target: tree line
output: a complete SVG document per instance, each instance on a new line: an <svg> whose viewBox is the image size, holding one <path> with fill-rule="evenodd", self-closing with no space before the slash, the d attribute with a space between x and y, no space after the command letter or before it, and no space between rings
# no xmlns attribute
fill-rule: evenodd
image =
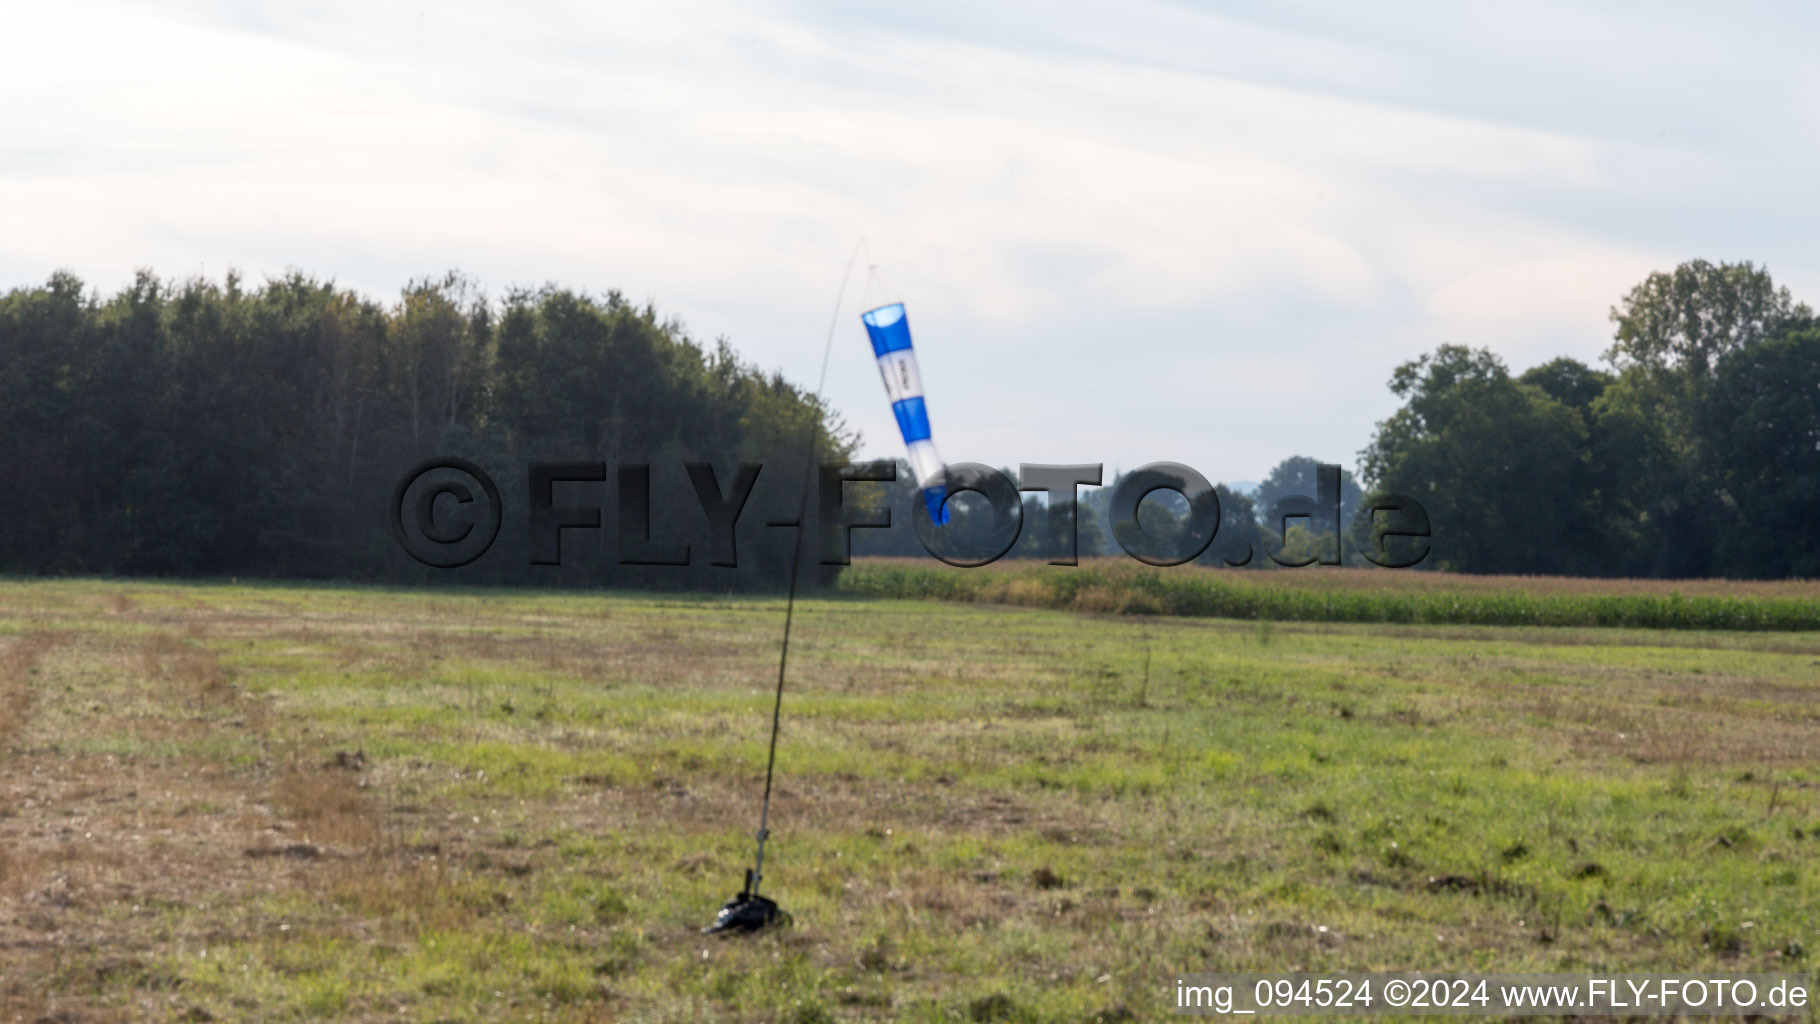
<svg viewBox="0 0 1820 1024"><path fill-rule="evenodd" d="M1205 567L1275 568L1278 563L1304 564L1332 548L1333 531L1312 528L1306 519L1293 518L1271 530L1267 512L1278 498L1318 495L1316 457L1294 455L1281 461L1251 490L1239 490L1225 483L1212 484L1220 512L1216 536L1192 562ZM1061 557L1092 558L1122 553L1111 507L1111 497L1130 472L1115 472L1102 486L1079 489L1072 525L1038 491L1023 494L1021 530L1005 558L1046 561ZM920 484L911 478L907 464L899 462L897 482L881 489L855 490L866 501L890 507L892 530L855 531L853 553L863 556L928 557L910 525L917 516L926 516ZM1188 535L1189 506L1182 492L1161 489L1146 497L1137 510L1137 524L1164 549L1188 552L1194 545ZM979 496L961 494L949 501L950 525L969 549L990 549L990 509ZM1341 472L1338 521L1348 527L1342 564L1368 567L1360 546L1371 541L1366 528L1355 523L1363 492L1353 473ZM1020 480L1017 468L999 467L1008 480Z"/></svg>
<svg viewBox="0 0 1820 1024"><path fill-rule="evenodd" d="M459 573L461 582L649 585L716 589L779 582L787 571L794 534L764 524L793 517L809 439L819 459L850 459L857 439L834 412L786 379L742 362L724 338L705 347L650 305L558 288L514 289L495 302L459 274L413 282L389 305L297 272L249 288L238 276L166 282L147 272L105 299L65 272L0 297L0 454L13 485L0 490L0 573L243 576L412 581L447 577L413 562L392 538L383 501L407 468L429 456L457 452L502 474L503 522L495 552ZM1434 532L1426 568L1467 572L1690 577L1820 577L1820 322L1756 265L1693 261L1639 283L1611 310L1616 334L1601 369L1564 357L1516 374L1491 350L1449 344L1396 368L1388 386L1404 403L1376 432L1340 491L1348 561L1369 542L1371 523L1355 515L1367 494L1408 493L1427 509ZM600 529L563 531L561 566L533 566L525 467L550 460L653 463L652 504L666 534L708 549L701 515L662 512L699 507L682 463L711 462L724 486L743 461L766 466L739 528L740 568L623 566L613 555L612 481L556 484L555 505L601 507ZM1263 569L1279 543L1259 518L1277 496L1315 493L1313 457L1283 460L1253 493L1220 485L1221 534L1197 561L1217 567L1241 548ZM925 555L909 525L922 508L917 484L901 471L898 485L856 487L848 502L891 505L895 529L854 531L854 554ZM1106 486L1081 494L1076 533L1081 558L1116 552ZM1067 549L1061 522L1032 494L1013 558L1048 558ZM1146 531L1166 537L1180 526L1179 496L1160 491L1138 510ZM1295 525L1283 546L1291 554L1322 549L1322 539ZM980 518L960 498L955 529Z"/></svg>
<svg viewBox="0 0 1820 1024"><path fill-rule="evenodd" d="M1695 260L1647 277L1610 311L1615 333L1601 369L1562 357L1516 374L1491 350L1447 344L1396 369L1389 387L1403 402L1361 454L1361 474L1371 490L1412 494L1426 507L1434 524L1432 568L1471 572L1663 577L1820 577L1820 323L1760 266Z"/></svg>

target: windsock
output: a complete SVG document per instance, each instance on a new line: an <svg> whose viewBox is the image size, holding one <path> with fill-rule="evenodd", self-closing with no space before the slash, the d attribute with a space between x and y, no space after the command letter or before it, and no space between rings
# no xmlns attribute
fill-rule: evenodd
<svg viewBox="0 0 1820 1024"><path fill-rule="evenodd" d="M904 304L894 303L864 312L861 317L869 336L892 408L908 451L908 461L918 483L923 485L923 496L933 523L944 524L949 520L944 508L946 492L941 473L944 465L931 439L931 430Z"/></svg>

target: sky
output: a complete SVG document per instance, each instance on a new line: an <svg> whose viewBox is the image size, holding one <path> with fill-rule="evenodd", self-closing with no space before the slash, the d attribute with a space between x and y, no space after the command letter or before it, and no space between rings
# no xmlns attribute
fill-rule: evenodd
<svg viewBox="0 0 1820 1024"><path fill-rule="evenodd" d="M1810 305L1820 305L1820 61L1820 8L1804 5L1343 3L815 2L515 3L187 2L116 5L74 1L9 10L0 62L0 289L32 285L65 268L106 292L145 266L168 278L302 269L389 302L408 281L459 269L494 293L545 282L653 301L706 343L725 335L746 359L813 387L832 319L835 330L826 394L879 458L902 452L857 314L889 298L908 303L937 443L949 462L1187 463L1214 480L1259 480L1282 458L1303 454L1350 467L1397 401L1385 386L1395 366L1448 342L1493 348L1517 371L1563 354L1595 363L1610 341L1609 307L1649 273L1692 258L1757 261Z"/></svg>

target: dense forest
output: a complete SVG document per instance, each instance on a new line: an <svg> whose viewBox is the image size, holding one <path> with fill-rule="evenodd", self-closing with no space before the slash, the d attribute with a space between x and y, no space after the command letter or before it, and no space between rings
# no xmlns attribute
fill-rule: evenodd
<svg viewBox="0 0 1820 1024"><path fill-rule="evenodd" d="M551 287L488 299L460 276L414 283L390 307L297 273L249 289L236 277L168 283L142 272L130 286L103 300L68 273L0 297L0 452L10 484L0 492L0 570L7 573L297 577L408 581L440 577L402 552L388 525L387 500L400 476L427 456L455 453L491 470L505 505L496 548L458 574L459 582L598 582L715 588L776 581L787 565L791 530L765 530L762 515L793 513L806 443L814 436L823 457L847 458L854 439L837 418L791 382L742 363L724 341L709 349L690 340L680 325L611 292L599 298ZM618 565L609 482L557 484L556 504L605 508L602 529L564 531L562 567L529 565L525 472L537 460L651 463L654 510L698 507L682 467L691 458L714 464L723 489L742 460L766 465L741 524L740 571L710 567L702 556L689 571ZM663 528L701 541L699 528L664 520Z"/></svg>
<svg viewBox="0 0 1820 1024"><path fill-rule="evenodd" d="M0 573L237 576L722 588L774 585L784 577L795 532L765 524L794 517L809 439L821 459L851 458L856 440L837 415L788 380L741 362L725 340L704 347L650 306L550 287L489 298L459 275L412 283L390 306L297 273L248 289L239 278L167 282L145 273L106 299L66 273L0 297L0 453L12 485L0 490ZM1425 568L1469 572L1758 577L1820 576L1820 323L1759 267L1696 261L1648 277L1614 307L1615 340L1600 369L1563 357L1514 375L1494 352L1450 344L1395 369L1389 387L1405 404L1378 429L1340 489L1347 563L1361 564L1371 525L1354 514L1368 494L1407 493L1427 508L1434 535ZM400 549L388 524L387 496L412 465L437 454L458 454L494 471L504 508L495 548L453 577L420 565ZM1216 567L1249 550L1249 567L1269 569L1275 544L1259 519L1279 496L1315 493L1315 457L1286 458L1254 492L1219 487L1222 529L1198 562ZM648 462L655 532L695 547L690 569L623 564L613 466ZM709 462L723 491L744 462L764 463L738 530L739 569L709 565L710 533L685 461ZM547 542L530 530L528 466L562 460L605 463L602 479L554 483L550 503L599 528L562 530L561 566L530 564ZM910 523L921 501L901 467L897 486L850 485L848 503L893 506L894 529L853 531L854 554L922 554ZM1067 549L1060 522L1036 495L1026 495L1024 530L1010 558L1048 558ZM1117 553L1105 487L1081 495L1079 556ZM1162 491L1139 510L1146 531L1167 535L1182 502ZM1298 526L1289 536L1289 555L1317 550L1323 539ZM955 529L966 531L978 508L959 500Z"/></svg>

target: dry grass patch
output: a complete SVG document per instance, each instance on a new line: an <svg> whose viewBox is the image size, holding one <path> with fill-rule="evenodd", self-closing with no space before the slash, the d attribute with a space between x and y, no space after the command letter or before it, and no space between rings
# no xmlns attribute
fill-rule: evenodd
<svg viewBox="0 0 1820 1024"><path fill-rule="evenodd" d="M183 696L186 701L205 706L231 703L237 695L228 672L221 664L217 652L193 642L185 642L164 633L158 633L145 640L140 651L140 670L147 681L159 683Z"/></svg>
<svg viewBox="0 0 1820 1024"><path fill-rule="evenodd" d="M23 726L29 714L32 701L32 686L31 677L44 653L67 638L63 635L39 632L26 634L11 641L0 653L0 744L9 742Z"/></svg>
<svg viewBox="0 0 1820 1024"><path fill-rule="evenodd" d="M357 772L338 768L295 765L285 771L273 785L271 791L273 803L285 820L295 825L295 839L339 847L365 847L377 841L380 831Z"/></svg>

